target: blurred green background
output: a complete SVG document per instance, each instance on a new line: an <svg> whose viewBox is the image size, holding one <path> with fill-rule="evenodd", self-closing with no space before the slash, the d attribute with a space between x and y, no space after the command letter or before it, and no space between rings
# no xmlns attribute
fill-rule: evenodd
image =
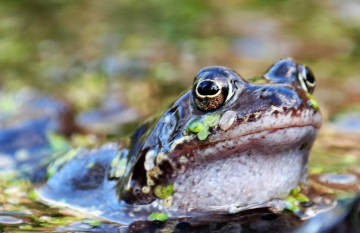
<svg viewBox="0 0 360 233"><path fill-rule="evenodd" d="M104 95L113 95L125 105L136 107L142 119L162 109L170 103L183 91L191 85L194 75L203 67L213 65L223 65L235 70L246 78L262 73L273 63L282 58L291 57L309 66L316 75L318 82L315 96L320 104L325 120L334 114L359 107L360 91L360 26L360 3L355 0L334 1L284 0L277 1L269 0L233 0L213 1L197 0L168 1L154 0L145 1L113 0L104 1L88 0L15 0L5 0L0 2L0 86L6 90L17 90L24 87L32 87L46 94L67 100L73 104L77 112L99 106Z"/></svg>
<svg viewBox="0 0 360 233"><path fill-rule="evenodd" d="M32 90L70 103L75 111L75 120L89 132L103 132L123 136L131 132L138 124L151 115L164 109L192 84L193 78L199 70L206 66L219 65L235 70L246 79L261 74L280 58L292 57L311 68L317 79L317 86L314 95L319 104L325 122L310 155L309 174L328 172L360 171L360 0L238 0L181 0L175 1L155 0L141 1L119 0L1 0L0 5L0 110L6 113L18 111L13 96L24 90ZM13 192L0 196L3 210L25 211L22 205L12 204ZM16 185L33 196L30 186L13 180L8 183L0 182L0 191ZM86 144L97 139L86 140L78 135L72 135L71 142L76 145ZM46 212L33 212L35 216L51 215L47 212L53 210L46 207ZM340 115L340 123L334 123ZM338 132L345 128L351 131ZM118 126L128 122L129 126ZM40 219L40 225L46 220ZM68 223L59 222L62 226ZM98 128L91 127L98 124Z"/></svg>

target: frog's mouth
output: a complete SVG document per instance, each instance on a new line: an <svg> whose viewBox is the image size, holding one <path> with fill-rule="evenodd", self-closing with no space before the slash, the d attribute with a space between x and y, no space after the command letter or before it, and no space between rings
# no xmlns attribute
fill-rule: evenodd
<svg viewBox="0 0 360 233"><path fill-rule="evenodd" d="M304 112L298 116L287 115L275 117L264 117L254 122L248 122L235 126L225 134L221 130L209 136L208 140L201 145L180 151L178 163L180 168L174 182L174 205L179 209L210 211L215 209L230 212L237 206L245 207L259 204L275 198L284 198L289 194L290 190L295 188L301 183L306 182L307 164L309 152L321 123L321 114L317 113Z"/></svg>
<svg viewBox="0 0 360 233"><path fill-rule="evenodd" d="M193 151L197 149L214 147L215 145L251 135L256 135L266 131L270 136L270 133L279 130L293 128L298 128L300 131L302 127L311 126L316 129L320 128L322 121L321 112L310 109L301 111L301 114L299 110L295 111L291 111L281 114L279 113L275 116L271 114L249 114L235 121L229 129L225 131L221 130L221 127L215 127L205 141L201 142L197 139L195 134L190 135L183 137L172 143L169 153L172 153L175 149L184 153L184 151L178 150L178 147L183 147L186 152ZM225 150L229 149L227 146ZM285 144L283 141L281 144ZM240 147L239 145L235 146Z"/></svg>

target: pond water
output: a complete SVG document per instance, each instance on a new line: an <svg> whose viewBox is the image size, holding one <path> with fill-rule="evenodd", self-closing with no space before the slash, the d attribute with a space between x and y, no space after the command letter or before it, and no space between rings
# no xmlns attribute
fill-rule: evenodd
<svg viewBox="0 0 360 233"><path fill-rule="evenodd" d="M187 1L168 2L152 0L139 4L124 0L103 2L95 1L30 1L21 0L0 2L0 128L0 231L12 232L87 231L127 232L113 223L56 206L47 206L37 201L37 195L29 181L17 178L32 170L41 157L78 146L91 146L110 139L126 137L146 118L164 109L190 86L196 73L205 66L216 65L225 66L237 71L246 78L257 75L281 58L291 57L311 67L318 81L314 96L319 104L324 120L322 128L312 150L309 163L309 178L312 185L323 192L333 194L341 198L352 196L359 191L360 165L360 19L360 5L356 0L336 1L232 1ZM177 233L188 229L186 223L170 221L161 229L175 229ZM48 107L44 121L21 124L24 120L43 114L44 105ZM145 222L133 224L133 231L146 228L155 231L157 227ZM32 130L34 124L45 125L54 133ZM233 225L226 225L224 230L235 229L242 217L236 216ZM253 230L265 223L254 221ZM18 141L11 140L21 133L25 136ZM260 215L252 214L257 219L273 217ZM220 223L226 221L217 215L215 222ZM289 222L284 221L280 223L280 230ZM36 155L29 164L29 154ZM192 221L197 223L206 221L201 219Z"/></svg>

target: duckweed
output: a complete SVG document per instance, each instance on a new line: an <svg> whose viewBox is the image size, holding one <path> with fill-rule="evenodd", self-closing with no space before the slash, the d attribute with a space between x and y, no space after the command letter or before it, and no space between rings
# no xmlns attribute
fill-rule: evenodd
<svg viewBox="0 0 360 233"><path fill-rule="evenodd" d="M148 218L149 221L156 221L154 220L161 221L166 221L168 220L168 216L166 214L162 213L155 212L151 214Z"/></svg>
<svg viewBox="0 0 360 233"><path fill-rule="evenodd" d="M298 212L300 210L299 206L299 202L292 196L288 196L285 200L286 209L294 212Z"/></svg>
<svg viewBox="0 0 360 233"><path fill-rule="evenodd" d="M213 127L218 125L220 118L220 114L218 113L217 113L210 115L206 115L203 120L203 122L204 124L210 126L208 127Z"/></svg>
<svg viewBox="0 0 360 233"><path fill-rule="evenodd" d="M301 191L301 187L297 187L296 189L292 189L290 192L289 196L283 201L285 201L286 209L291 211L296 212L300 210L299 205L302 202L308 202L309 200L310 199L299 191Z"/></svg>
<svg viewBox="0 0 360 233"><path fill-rule="evenodd" d="M199 140L204 140L208 137L209 133L209 127L207 126L205 126L203 130L201 132L197 133L197 136Z"/></svg>
<svg viewBox="0 0 360 233"><path fill-rule="evenodd" d="M291 190L290 193L291 196L295 196L298 195L301 190L300 187L298 187L296 188Z"/></svg>
<svg viewBox="0 0 360 233"><path fill-rule="evenodd" d="M192 118L186 123L185 128L183 133L184 133L185 136L186 134L194 132L193 130L192 132L193 126L194 128L193 124L197 122L201 122L201 119L198 117L194 117Z"/></svg>
<svg viewBox="0 0 360 233"><path fill-rule="evenodd" d="M172 195L174 188L173 190L173 186L174 185L170 184L165 187L161 185L157 185L154 189L154 193L157 197L161 199L165 199L170 196Z"/></svg>
<svg viewBox="0 0 360 233"><path fill-rule="evenodd" d="M192 123L189 127L189 130L192 132L198 133L200 132L204 129L205 125L202 123L197 121L197 122Z"/></svg>
<svg viewBox="0 0 360 233"><path fill-rule="evenodd" d="M191 133L197 133L197 136L199 140L204 140L208 137L209 133L209 128L217 126L221 117L219 113L218 113L207 115L202 119L198 117L194 117L191 119L189 121L185 127L184 134Z"/></svg>

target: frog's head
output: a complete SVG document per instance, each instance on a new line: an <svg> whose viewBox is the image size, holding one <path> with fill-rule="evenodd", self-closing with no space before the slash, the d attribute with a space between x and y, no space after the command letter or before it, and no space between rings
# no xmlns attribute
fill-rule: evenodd
<svg viewBox="0 0 360 233"><path fill-rule="evenodd" d="M236 208L262 203L274 198L285 198L290 191L306 181L308 155L321 123L321 116L316 103L311 95L315 85L315 78L309 68L290 59L285 59L276 63L263 75L253 78L251 82L245 81L235 72L226 68L217 66L204 68L196 75L192 88L175 102L162 116L149 132L141 128L134 137L135 145L132 150L137 157L124 189L124 199L131 203L144 204L152 203L159 195L153 190L173 185L174 191L170 199L171 208L190 210L212 210L232 212L239 210Z"/></svg>

